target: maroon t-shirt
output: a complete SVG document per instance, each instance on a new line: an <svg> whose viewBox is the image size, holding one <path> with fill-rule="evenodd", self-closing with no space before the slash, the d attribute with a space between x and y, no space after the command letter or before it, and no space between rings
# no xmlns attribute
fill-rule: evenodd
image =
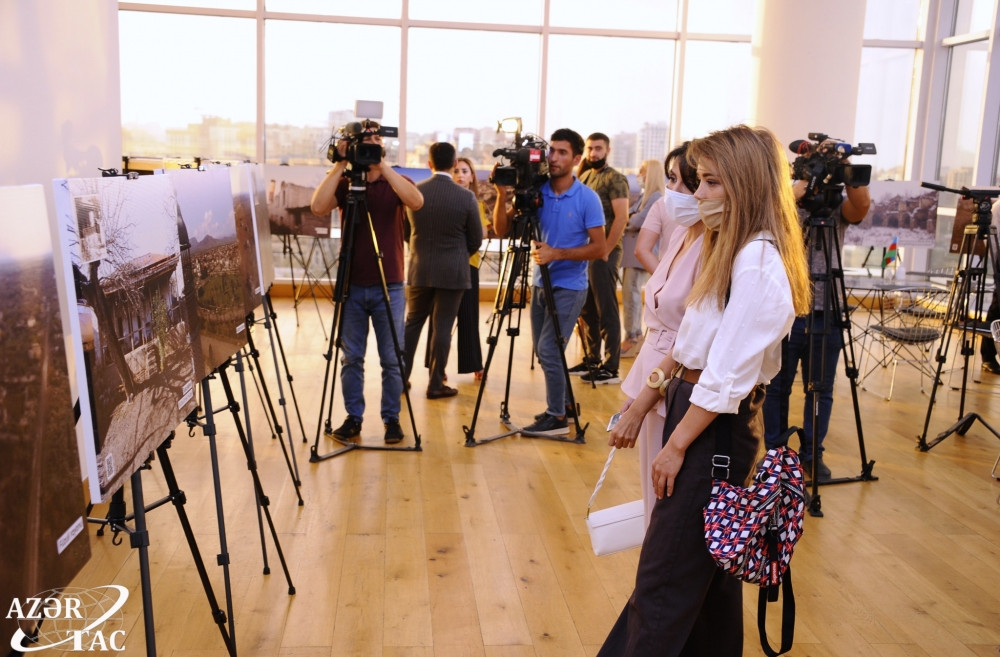
<svg viewBox="0 0 1000 657"><path fill-rule="evenodd" d="M365 193L366 205L383 259L386 283L396 283L405 281L403 239L405 216L405 207L387 180L381 175L376 181L367 183ZM381 281L371 230L366 216L359 216L355 231L355 241L351 261L350 283L356 285L379 285ZM346 176L340 180L336 193L337 204L341 211L341 225L343 230L346 217L349 180Z"/></svg>

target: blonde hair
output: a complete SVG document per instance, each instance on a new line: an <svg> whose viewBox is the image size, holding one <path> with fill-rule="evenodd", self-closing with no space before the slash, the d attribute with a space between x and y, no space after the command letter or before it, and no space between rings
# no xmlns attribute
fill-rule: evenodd
<svg viewBox="0 0 1000 657"><path fill-rule="evenodd" d="M662 162L656 159L649 159L642 162L640 168L645 165L646 169L646 174L643 183L643 208L649 206L657 191L661 196L665 194L665 173Z"/></svg>
<svg viewBox="0 0 1000 657"><path fill-rule="evenodd" d="M710 160L715 166L715 172L723 186L725 202L720 231L707 231L702 252L701 272L690 293L689 302L715 298L720 308L724 306L730 285L735 258L740 250L760 232L766 231L772 236L785 268L791 289L793 305L797 315L807 314L811 307L811 283L805 256L802 230L793 194L788 163L775 136L767 128L738 125L692 141L686 156L696 165L700 160Z"/></svg>
<svg viewBox="0 0 1000 657"><path fill-rule="evenodd" d="M480 198L478 178L476 173L476 169L471 159L464 157L457 157L455 166L457 167L458 163L465 163L468 167L472 175L472 178L467 187L475 194L477 199Z"/></svg>

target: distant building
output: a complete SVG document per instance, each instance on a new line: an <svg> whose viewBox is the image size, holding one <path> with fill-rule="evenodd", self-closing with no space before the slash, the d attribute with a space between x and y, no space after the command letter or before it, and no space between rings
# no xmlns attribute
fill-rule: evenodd
<svg viewBox="0 0 1000 657"><path fill-rule="evenodd" d="M636 155L635 166L638 168L642 161L649 159L663 160L668 152L669 128L668 124L664 122L658 122L653 124L644 123L637 133Z"/></svg>

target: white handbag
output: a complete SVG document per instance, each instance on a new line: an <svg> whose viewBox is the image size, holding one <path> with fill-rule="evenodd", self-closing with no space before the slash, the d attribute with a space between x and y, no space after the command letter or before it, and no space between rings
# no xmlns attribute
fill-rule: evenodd
<svg viewBox="0 0 1000 657"><path fill-rule="evenodd" d="M598 492L604 481L617 448L612 447L602 472L588 503L586 522L595 555L602 556L638 547L642 544L645 533L644 505L642 499L596 511L591 511Z"/></svg>

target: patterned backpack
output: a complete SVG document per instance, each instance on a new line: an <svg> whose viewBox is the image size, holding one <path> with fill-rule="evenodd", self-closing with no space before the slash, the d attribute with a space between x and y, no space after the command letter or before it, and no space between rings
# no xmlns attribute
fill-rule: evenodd
<svg viewBox="0 0 1000 657"><path fill-rule="evenodd" d="M715 479L710 499L704 510L706 544L711 555L719 567L740 579L760 586L758 605L758 625L763 651L770 657L775 657L791 649L794 631L794 599L789 565L794 547L802 533L805 504L805 492L802 468L797 453L787 446L787 440L793 432L803 437L801 428L792 427L780 437L779 446L768 450L750 487L735 486L724 480L728 475L729 436L720 436L717 440L717 453L713 459L713 475ZM779 587L783 595L782 641L780 651L775 652L768 643L765 629L766 603L778 601Z"/></svg>

